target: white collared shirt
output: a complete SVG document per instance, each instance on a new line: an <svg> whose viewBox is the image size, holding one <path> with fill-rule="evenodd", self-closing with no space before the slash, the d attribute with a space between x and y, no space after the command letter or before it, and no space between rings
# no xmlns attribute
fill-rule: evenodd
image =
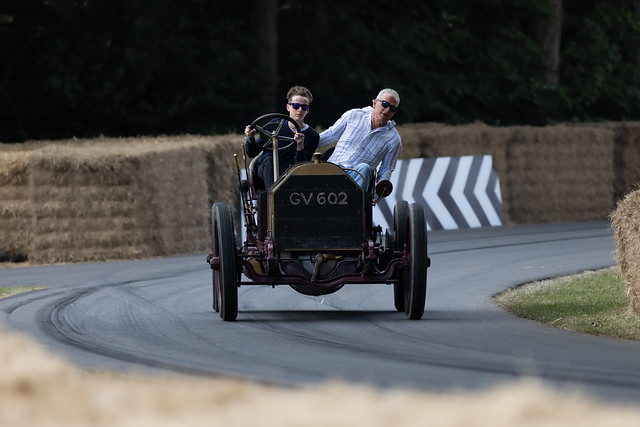
<svg viewBox="0 0 640 427"><path fill-rule="evenodd" d="M319 148L337 142L335 149L328 161L346 167L352 167L364 162L374 169L380 164L377 176L377 180L389 179L394 169L402 148L401 139L395 127L395 122L391 120L382 128L371 130L371 120L373 108L369 106L359 109L353 109L346 112L329 128L320 134Z"/></svg>

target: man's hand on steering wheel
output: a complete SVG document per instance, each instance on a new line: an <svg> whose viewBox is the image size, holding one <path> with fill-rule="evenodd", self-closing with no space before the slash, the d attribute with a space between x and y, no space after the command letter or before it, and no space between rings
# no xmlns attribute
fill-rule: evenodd
<svg viewBox="0 0 640 427"><path fill-rule="evenodd" d="M256 130L251 128L250 125L247 125L245 129L244 133L247 138L255 138Z"/></svg>
<svg viewBox="0 0 640 427"><path fill-rule="evenodd" d="M268 151L272 149L272 143L275 138L277 140L278 150L283 150L288 148L295 143L300 150L304 143L304 136L301 132L300 126L294 119L287 115L279 113L271 113L259 117L253 121L250 125L245 128L245 134L251 143L256 145L263 151ZM286 121L292 123L296 130L293 138L281 135L282 129ZM254 139L256 133L258 133L261 139L260 143Z"/></svg>

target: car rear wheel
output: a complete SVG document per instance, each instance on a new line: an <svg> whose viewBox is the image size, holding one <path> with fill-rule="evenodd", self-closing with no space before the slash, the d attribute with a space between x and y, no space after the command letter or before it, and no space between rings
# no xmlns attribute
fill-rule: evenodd
<svg viewBox="0 0 640 427"><path fill-rule="evenodd" d="M416 320L423 317L426 298L427 276L428 259L427 256L427 238L424 206L414 203L409 206L405 234L405 242L407 249L407 254L409 258L408 267L404 269L404 294L405 312L408 318Z"/></svg>
<svg viewBox="0 0 640 427"><path fill-rule="evenodd" d="M236 263L235 243L232 214L229 206L224 203L217 203L212 206L212 238L213 256L218 258L217 266L213 270L213 306L214 310L219 312L221 318L226 321L236 320L238 311L238 297Z"/></svg>
<svg viewBox="0 0 640 427"><path fill-rule="evenodd" d="M409 203L403 200L396 203L393 215L393 229L395 233L394 250L395 251L405 252L405 238L407 217L409 208ZM405 311L404 273L404 272L400 270L397 275L398 283L394 283L394 305L397 311L401 312Z"/></svg>

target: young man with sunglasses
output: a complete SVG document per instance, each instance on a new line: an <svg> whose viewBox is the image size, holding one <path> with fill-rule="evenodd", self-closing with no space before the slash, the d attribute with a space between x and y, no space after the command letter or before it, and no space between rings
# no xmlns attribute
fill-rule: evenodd
<svg viewBox="0 0 640 427"><path fill-rule="evenodd" d="M363 188L367 190L373 174L373 170L379 166L377 177L378 181L390 178L402 149L401 139L395 127L395 123L392 119L398 107L400 100L398 93L392 89L387 88L380 91L376 98L372 102L372 106L347 111L329 128L320 134L319 148L336 142L335 148L328 161L339 165Z"/></svg>
<svg viewBox="0 0 640 427"><path fill-rule="evenodd" d="M287 122L279 135L294 138L296 144L279 152L279 176L290 166L295 163L311 159L318 145L319 133L303 121L309 112L313 96L307 88L302 86L294 86L288 91L286 108L289 114L300 126L301 132L297 132L291 123ZM258 160L257 173L266 190L274 183L273 170L273 155L271 151L265 151ZM245 148L248 157L252 158L260 154L261 150L255 144L250 142L255 136L256 130L247 125L244 132L246 137Z"/></svg>

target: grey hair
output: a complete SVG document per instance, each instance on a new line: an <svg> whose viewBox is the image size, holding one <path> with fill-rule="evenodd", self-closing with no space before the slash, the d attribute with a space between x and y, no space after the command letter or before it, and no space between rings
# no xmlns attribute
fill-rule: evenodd
<svg viewBox="0 0 640 427"><path fill-rule="evenodd" d="M399 106L400 100L400 98L398 93L394 89L388 88L384 88L386 89L383 89L378 93L377 98L381 98L383 95L388 94L392 95L396 100L396 101Z"/></svg>

